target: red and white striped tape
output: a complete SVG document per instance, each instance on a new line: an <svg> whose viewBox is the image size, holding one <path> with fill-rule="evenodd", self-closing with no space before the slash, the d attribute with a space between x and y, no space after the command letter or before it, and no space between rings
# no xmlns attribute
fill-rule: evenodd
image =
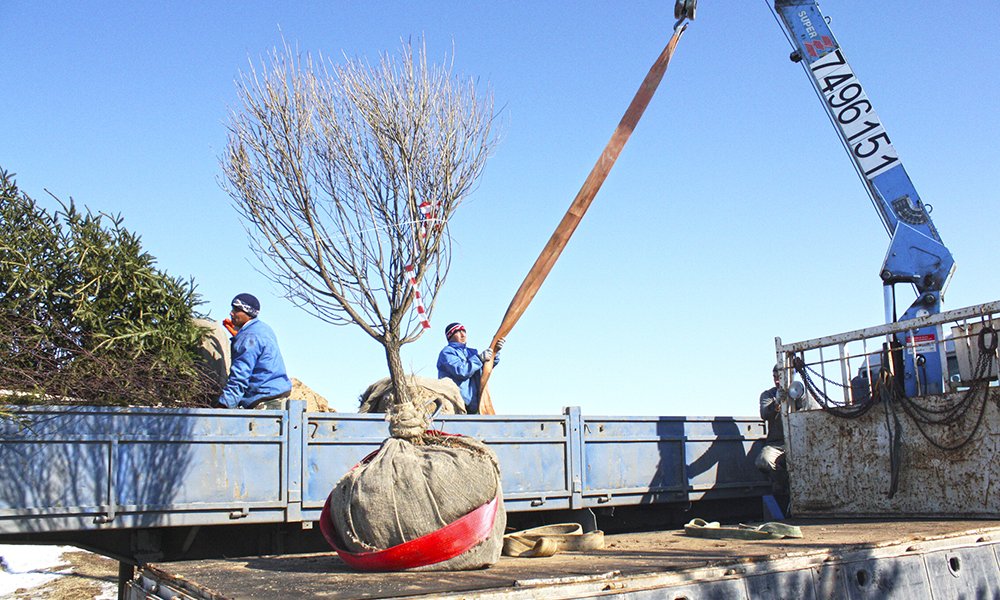
<svg viewBox="0 0 1000 600"><path fill-rule="evenodd" d="M419 232L420 238L425 238L427 234L427 226L425 222L435 220L438 203L432 203L429 201L423 201L418 207L421 217Z"/></svg>
<svg viewBox="0 0 1000 600"><path fill-rule="evenodd" d="M416 308L421 325L425 330L431 328L429 321L419 288L415 276L414 266L408 264L405 269L409 282L414 294Z"/></svg>
<svg viewBox="0 0 1000 600"><path fill-rule="evenodd" d="M405 270L414 295L416 308L421 326L426 330L430 328L429 320L415 276L415 272L412 265L406 265ZM439 203L426 200L418 205L418 210L420 214L418 234L421 239L426 238L428 232L427 221L436 219L436 214ZM414 251L416 255L419 249L415 243Z"/></svg>

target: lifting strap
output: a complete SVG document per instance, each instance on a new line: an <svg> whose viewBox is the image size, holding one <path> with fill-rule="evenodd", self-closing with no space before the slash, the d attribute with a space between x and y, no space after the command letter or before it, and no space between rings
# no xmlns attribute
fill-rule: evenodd
<svg viewBox="0 0 1000 600"><path fill-rule="evenodd" d="M363 571L400 571L443 562L460 555L487 539L491 535L498 510L499 498L495 498L445 526L422 536L382 550L370 552L353 553L340 547L340 537L330 516L329 496L320 515L320 528L326 540L348 566Z"/></svg>
<svg viewBox="0 0 1000 600"><path fill-rule="evenodd" d="M799 527L776 522L770 522L755 526L740 524L736 526L723 526L718 522L708 522L699 518L694 518L683 527L687 536L718 539L742 539L749 540L795 538L802 538L803 535Z"/></svg>
<svg viewBox="0 0 1000 600"><path fill-rule="evenodd" d="M536 294L589 207L653 96L665 72L677 44L687 25L683 20L678 23L670 40L651 68L595 165L564 216L514 296L490 345L490 349L495 349L497 341L510 332ZM489 415L496 414L486 386L494 364L492 359L484 363L480 383L480 414Z"/></svg>
<svg viewBox="0 0 1000 600"><path fill-rule="evenodd" d="M537 558L551 556L562 551L579 551L604 549L604 533L600 530L584 533L581 525L577 523L567 523L542 526L524 530L505 535L503 539L503 556L526 558Z"/></svg>

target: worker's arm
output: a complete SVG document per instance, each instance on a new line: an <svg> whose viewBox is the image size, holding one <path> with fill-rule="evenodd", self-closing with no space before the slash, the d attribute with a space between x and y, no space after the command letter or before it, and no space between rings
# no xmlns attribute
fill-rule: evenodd
<svg viewBox="0 0 1000 600"><path fill-rule="evenodd" d="M499 362L499 354L501 350L505 344L505 339L506 338L502 337L497 340L495 347L495 351L493 355L493 367L497 366Z"/></svg>
<svg viewBox="0 0 1000 600"><path fill-rule="evenodd" d="M483 364L476 353L467 349L457 349L449 345L440 353L437 366L440 372L444 373L449 377L457 381L463 381L477 374L481 371Z"/></svg>
<svg viewBox="0 0 1000 600"><path fill-rule="evenodd" d="M762 393L759 400L760 410L760 415L761 419L768 421L774 418L777 414L779 410L780 404L777 399L777 388L770 388Z"/></svg>
<svg viewBox="0 0 1000 600"><path fill-rule="evenodd" d="M262 348L255 336L248 335L234 341L232 361L228 380L224 389L217 401L219 405L229 408L237 408L247 389L253 369L261 352Z"/></svg>

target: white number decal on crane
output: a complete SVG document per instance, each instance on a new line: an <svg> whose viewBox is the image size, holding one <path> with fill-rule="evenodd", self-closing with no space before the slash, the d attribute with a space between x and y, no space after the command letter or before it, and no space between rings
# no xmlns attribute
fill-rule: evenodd
<svg viewBox="0 0 1000 600"><path fill-rule="evenodd" d="M838 48L810 65L811 72L825 98L828 106L850 149L866 178L870 180L897 164L899 158L880 120L862 87Z"/></svg>

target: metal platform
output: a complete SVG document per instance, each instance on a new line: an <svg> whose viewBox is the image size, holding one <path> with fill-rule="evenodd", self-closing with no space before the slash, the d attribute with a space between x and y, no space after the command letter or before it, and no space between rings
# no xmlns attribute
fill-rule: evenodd
<svg viewBox="0 0 1000 600"><path fill-rule="evenodd" d="M377 599L393 598L560 599L595 597L625 599L712 599L755 600L777 598L928 599L995 598L1000 588L1000 529L993 521L802 523L803 540L747 540L690 538L677 531L607 536L607 547L601 551L569 552L542 559L503 557L497 565L483 571L379 574L353 572L331 553L246 559L216 560L148 565L129 583L129 599L261 600L274 598Z"/></svg>

